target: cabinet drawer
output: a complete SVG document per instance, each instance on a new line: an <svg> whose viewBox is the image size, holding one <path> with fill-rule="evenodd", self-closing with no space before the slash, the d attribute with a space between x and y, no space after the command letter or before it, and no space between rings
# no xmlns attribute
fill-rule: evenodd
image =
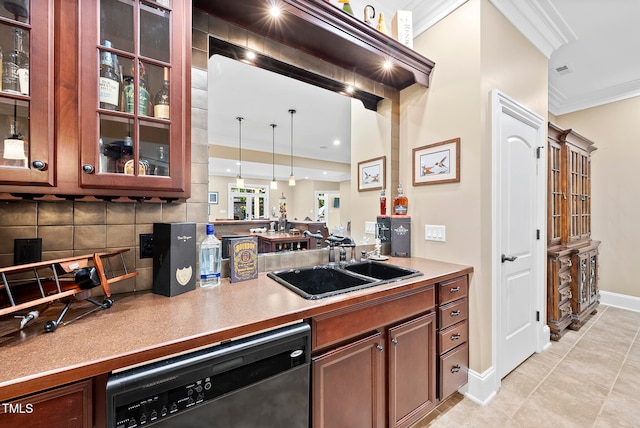
<svg viewBox="0 0 640 428"><path fill-rule="evenodd" d="M426 312L435 307L435 291L433 285L409 294L401 294L388 299L366 303L312 318L312 341L314 350L338 343L374 330L383 326L389 325L418 314Z"/></svg>
<svg viewBox="0 0 640 428"><path fill-rule="evenodd" d="M440 357L439 369L440 377L439 399L443 400L458 390L462 386L466 384L468 379L468 345L465 343Z"/></svg>
<svg viewBox="0 0 640 428"><path fill-rule="evenodd" d="M467 322L465 320L439 332L438 337L439 353L442 354L459 345L466 342L468 338L468 333Z"/></svg>
<svg viewBox="0 0 640 428"><path fill-rule="evenodd" d="M461 299L439 307L439 328L442 329L446 328L456 323L467 319L468 314L467 298Z"/></svg>
<svg viewBox="0 0 640 428"><path fill-rule="evenodd" d="M448 281L438 284L438 298L439 304L443 304L467 296L468 282L467 275Z"/></svg>

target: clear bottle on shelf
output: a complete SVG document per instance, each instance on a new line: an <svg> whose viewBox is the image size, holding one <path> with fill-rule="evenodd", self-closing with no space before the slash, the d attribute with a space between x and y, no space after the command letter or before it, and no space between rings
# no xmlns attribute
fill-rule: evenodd
<svg viewBox="0 0 640 428"><path fill-rule="evenodd" d="M200 287L206 288L215 286L220 283L221 259L221 242L214 235L214 224L206 224L206 236L202 241L200 245Z"/></svg>

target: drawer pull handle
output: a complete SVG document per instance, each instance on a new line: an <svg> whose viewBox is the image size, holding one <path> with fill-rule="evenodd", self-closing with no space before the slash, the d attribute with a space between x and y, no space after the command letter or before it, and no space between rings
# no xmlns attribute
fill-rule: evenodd
<svg viewBox="0 0 640 428"><path fill-rule="evenodd" d="M460 315L461 313L461 311L459 310L455 310L457 311L452 311L450 314L451 317L455 317Z"/></svg>
<svg viewBox="0 0 640 428"><path fill-rule="evenodd" d="M459 340L461 337L460 333L457 333L455 334L450 337L451 341Z"/></svg>
<svg viewBox="0 0 640 428"><path fill-rule="evenodd" d="M451 367L451 373L456 373L460 372L461 368L459 365L458 365Z"/></svg>
<svg viewBox="0 0 640 428"><path fill-rule="evenodd" d="M450 291L452 293L456 293L460 291L460 287L459 286L457 287L451 288Z"/></svg>
<svg viewBox="0 0 640 428"><path fill-rule="evenodd" d="M377 345L376 348L379 352L382 352L384 350L383 346L379 345Z"/></svg>
<svg viewBox="0 0 640 428"><path fill-rule="evenodd" d="M397 346L398 342L397 338L394 338L391 340L392 344Z"/></svg>

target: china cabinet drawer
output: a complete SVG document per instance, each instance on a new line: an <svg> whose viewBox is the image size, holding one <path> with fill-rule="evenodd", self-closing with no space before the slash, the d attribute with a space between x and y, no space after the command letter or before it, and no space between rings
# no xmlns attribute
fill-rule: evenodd
<svg viewBox="0 0 640 428"><path fill-rule="evenodd" d="M463 320L466 320L468 316L468 309L467 298L461 299L439 307L439 326L441 330Z"/></svg>
<svg viewBox="0 0 640 428"><path fill-rule="evenodd" d="M440 353L443 354L447 352L453 348L461 344L466 342L468 338L468 331L467 324L466 320L440 331L438 335L438 340Z"/></svg>
<svg viewBox="0 0 640 428"><path fill-rule="evenodd" d="M468 287L468 283L467 276L463 276L452 280L443 282L439 284L438 297L439 304L441 305L463 297L467 297Z"/></svg>
<svg viewBox="0 0 640 428"><path fill-rule="evenodd" d="M440 377L440 385L439 398L443 400L458 390L462 386L466 384L468 379L468 366L469 362L468 353L468 345L465 343L440 357L439 369Z"/></svg>

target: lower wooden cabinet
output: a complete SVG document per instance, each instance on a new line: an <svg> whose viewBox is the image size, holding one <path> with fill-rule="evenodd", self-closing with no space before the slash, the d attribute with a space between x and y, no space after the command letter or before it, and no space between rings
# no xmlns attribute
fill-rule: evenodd
<svg viewBox="0 0 640 428"><path fill-rule="evenodd" d="M424 415L436 405L436 317L435 313L430 313L389 329L387 342L388 356L388 376L389 382L388 389L389 393L388 406L390 427L408 427Z"/></svg>
<svg viewBox="0 0 640 428"><path fill-rule="evenodd" d="M367 337L326 352L314 358L312 362L312 413L313 427L409 427L436 406L436 318L435 311L394 326L382 329Z"/></svg>
<svg viewBox="0 0 640 428"><path fill-rule="evenodd" d="M3 404L0 408L0 426L5 427L37 428L48 427L83 428L92 428L92 380L86 380L31 395Z"/></svg>
<svg viewBox="0 0 640 428"><path fill-rule="evenodd" d="M320 355L312 360L312 427L385 427L385 400L384 336L379 332L365 338Z"/></svg>

